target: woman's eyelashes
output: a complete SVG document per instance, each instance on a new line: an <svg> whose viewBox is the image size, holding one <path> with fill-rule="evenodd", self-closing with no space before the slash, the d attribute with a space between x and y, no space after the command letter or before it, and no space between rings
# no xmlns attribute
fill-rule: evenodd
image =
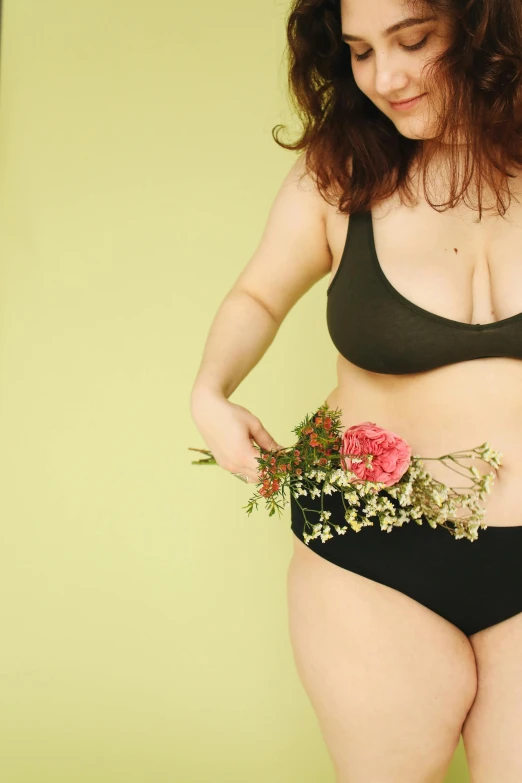
<svg viewBox="0 0 522 783"><path fill-rule="evenodd" d="M428 33L421 41L416 44L409 46L400 44L405 50L410 51L416 51L422 48L426 45L429 35ZM371 51L372 50L368 50L368 51L360 55L354 53L354 56L357 61L359 61L367 59Z"/></svg>

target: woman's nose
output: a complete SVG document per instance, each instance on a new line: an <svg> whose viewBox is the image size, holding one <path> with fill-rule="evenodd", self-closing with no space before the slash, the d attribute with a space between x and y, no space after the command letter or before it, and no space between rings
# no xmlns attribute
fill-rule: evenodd
<svg viewBox="0 0 522 783"><path fill-rule="evenodd" d="M376 91L385 98L391 98L401 93L401 91L407 88L409 78L401 64L391 57L385 59L381 58L376 58L375 85Z"/></svg>

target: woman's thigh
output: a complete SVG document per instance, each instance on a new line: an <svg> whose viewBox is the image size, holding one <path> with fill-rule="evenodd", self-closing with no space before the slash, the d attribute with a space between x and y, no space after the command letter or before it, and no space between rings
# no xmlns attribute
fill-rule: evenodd
<svg viewBox="0 0 522 783"><path fill-rule="evenodd" d="M289 564L287 577L289 632L298 674L315 712L340 783L382 783L441 783L459 741L462 725L476 695L477 679L475 658L469 640L456 626L403 593L340 567L316 554L294 535L294 552Z"/></svg>
<svg viewBox="0 0 522 783"><path fill-rule="evenodd" d="M462 734L472 783L490 783L495 780L504 783L521 783L522 774L522 612L504 621L477 633L470 637L477 663L478 677L478 688L476 698L463 727Z"/></svg>

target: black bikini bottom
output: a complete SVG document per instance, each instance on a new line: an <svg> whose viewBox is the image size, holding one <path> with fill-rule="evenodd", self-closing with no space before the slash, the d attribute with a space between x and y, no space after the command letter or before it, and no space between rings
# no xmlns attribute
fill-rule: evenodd
<svg viewBox="0 0 522 783"><path fill-rule="evenodd" d="M307 546L320 556L343 568L400 591L429 608L455 625L468 636L522 612L522 526L479 528L477 540L457 539L446 529L441 527L432 528L425 519L420 526L414 519L387 532L381 530L378 520L356 532L344 521L344 508L340 490L323 496L323 509L332 512L328 522L349 527L341 536L331 527L332 538L323 542L320 537L309 540ZM292 532L303 542L304 516L290 491ZM313 498L299 495L299 501L304 508L321 509L320 497ZM319 514L307 513L307 520L315 525L319 520Z"/></svg>

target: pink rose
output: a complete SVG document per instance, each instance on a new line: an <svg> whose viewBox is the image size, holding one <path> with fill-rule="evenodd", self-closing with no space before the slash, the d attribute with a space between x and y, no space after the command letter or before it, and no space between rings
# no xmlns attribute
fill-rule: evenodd
<svg viewBox="0 0 522 783"><path fill-rule="evenodd" d="M353 456L360 456L366 454L373 454L372 469L368 469L363 458L363 462L353 463L348 457L341 460L344 468L356 474L359 479L368 481L384 483L387 487L397 483L409 467L411 455L411 448L407 442L395 434L379 427L375 423L365 422L346 429L343 435L340 454L349 454Z"/></svg>

